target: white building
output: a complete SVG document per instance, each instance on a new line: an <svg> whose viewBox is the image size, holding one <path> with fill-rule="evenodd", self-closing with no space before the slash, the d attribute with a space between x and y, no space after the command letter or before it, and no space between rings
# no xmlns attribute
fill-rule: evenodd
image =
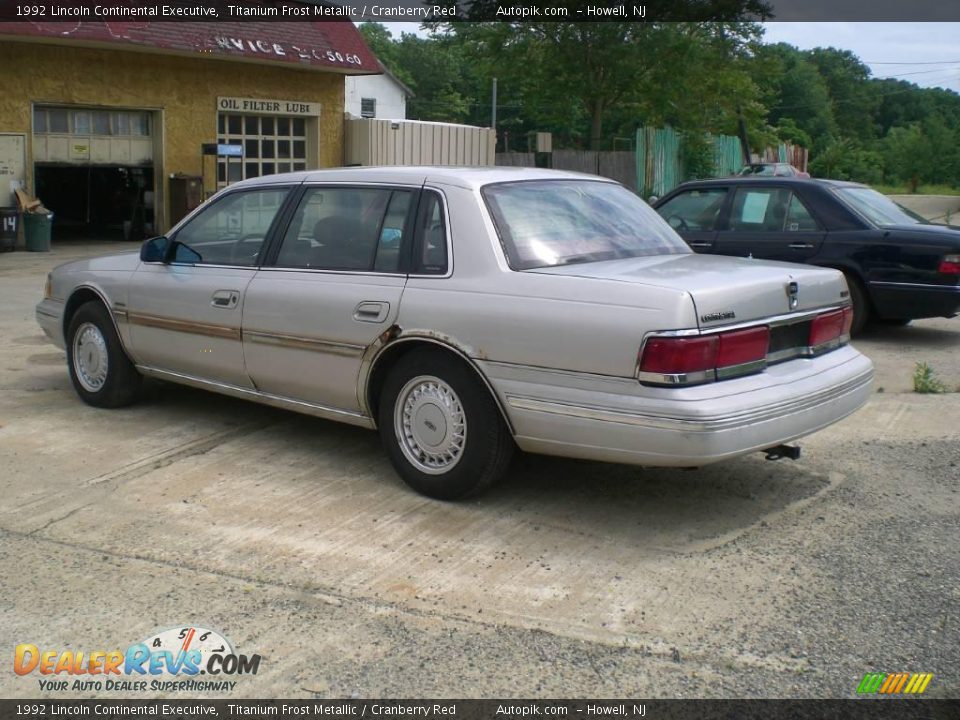
<svg viewBox="0 0 960 720"><path fill-rule="evenodd" d="M413 92L399 80L381 63L382 75L347 76L345 80L345 112L356 118L406 119L406 101L408 96L412 96Z"/></svg>

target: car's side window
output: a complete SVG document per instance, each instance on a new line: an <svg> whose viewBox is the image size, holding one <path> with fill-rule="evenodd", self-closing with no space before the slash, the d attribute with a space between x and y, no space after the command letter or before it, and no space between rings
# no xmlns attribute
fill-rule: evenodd
<svg viewBox="0 0 960 720"><path fill-rule="evenodd" d="M395 273L399 270L404 229L409 211L413 193L406 191L394 191L392 196L380 231L374 266L374 271Z"/></svg>
<svg viewBox="0 0 960 720"><path fill-rule="evenodd" d="M448 269L448 254L446 228L442 200L438 193L427 191L422 196L416 222L417 238L412 274L445 274Z"/></svg>
<svg viewBox="0 0 960 720"><path fill-rule="evenodd" d="M718 216L727 195L727 188L709 188L705 189L693 189L675 196L656 210L668 223L673 229L679 232L694 231L707 231L715 229Z"/></svg>
<svg viewBox="0 0 960 720"><path fill-rule="evenodd" d="M284 237L275 264L280 267L340 270L398 272L404 224L412 193L408 191L385 188L315 187L307 189Z"/></svg>
<svg viewBox="0 0 960 720"><path fill-rule="evenodd" d="M200 264L255 266L269 230L285 199L288 188L257 190L232 193L218 200L178 231L175 237L177 244L173 261Z"/></svg>
<svg viewBox="0 0 960 720"><path fill-rule="evenodd" d="M738 188L734 197L729 224L731 231L751 231L778 232L783 230L791 195L790 191L782 188Z"/></svg>
<svg viewBox="0 0 960 720"><path fill-rule="evenodd" d="M818 230L818 224L812 215L800 199L796 194L791 194L791 198L788 207L784 229L789 232L810 231L814 231Z"/></svg>

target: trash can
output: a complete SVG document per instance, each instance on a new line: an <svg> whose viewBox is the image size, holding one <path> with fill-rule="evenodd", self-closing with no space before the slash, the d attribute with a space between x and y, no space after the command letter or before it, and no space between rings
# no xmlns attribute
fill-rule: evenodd
<svg viewBox="0 0 960 720"><path fill-rule="evenodd" d="M19 219L19 211L15 208L0 208L0 252L7 252L15 250L17 238Z"/></svg>
<svg viewBox="0 0 960 720"><path fill-rule="evenodd" d="M26 250L36 252L49 252L51 247L51 233L53 217L53 213L28 213L23 213L24 231Z"/></svg>

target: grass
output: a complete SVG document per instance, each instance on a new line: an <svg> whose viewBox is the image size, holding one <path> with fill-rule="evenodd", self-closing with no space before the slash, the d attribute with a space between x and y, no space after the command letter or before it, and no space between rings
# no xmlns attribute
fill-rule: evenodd
<svg viewBox="0 0 960 720"><path fill-rule="evenodd" d="M922 184L918 186L916 195L960 195L960 187L955 187L947 185L928 185ZM882 194L891 195L907 195L912 194L908 185L897 186L891 185L874 185L873 188Z"/></svg>
<svg viewBox="0 0 960 720"><path fill-rule="evenodd" d="M913 385L915 393L930 394L935 394L947 392L947 387L935 376L931 367L926 362L918 362L915 366L913 377Z"/></svg>

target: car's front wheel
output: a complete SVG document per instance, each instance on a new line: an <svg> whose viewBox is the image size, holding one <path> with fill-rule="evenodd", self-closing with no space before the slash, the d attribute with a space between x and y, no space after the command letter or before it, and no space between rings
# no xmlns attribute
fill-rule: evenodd
<svg viewBox="0 0 960 720"><path fill-rule="evenodd" d="M428 349L416 349L403 356L391 370L384 385L379 408L379 429L386 450L397 472L408 485L421 494L441 500L455 500L479 494L495 483L505 472L513 452L513 440L490 393L468 366L444 353Z"/></svg>
<svg viewBox="0 0 960 720"><path fill-rule="evenodd" d="M67 358L70 377L77 394L87 403L95 407L115 408L130 404L138 398L142 377L124 352L112 321L105 307L100 302L90 301L81 306L70 320L67 335Z"/></svg>

